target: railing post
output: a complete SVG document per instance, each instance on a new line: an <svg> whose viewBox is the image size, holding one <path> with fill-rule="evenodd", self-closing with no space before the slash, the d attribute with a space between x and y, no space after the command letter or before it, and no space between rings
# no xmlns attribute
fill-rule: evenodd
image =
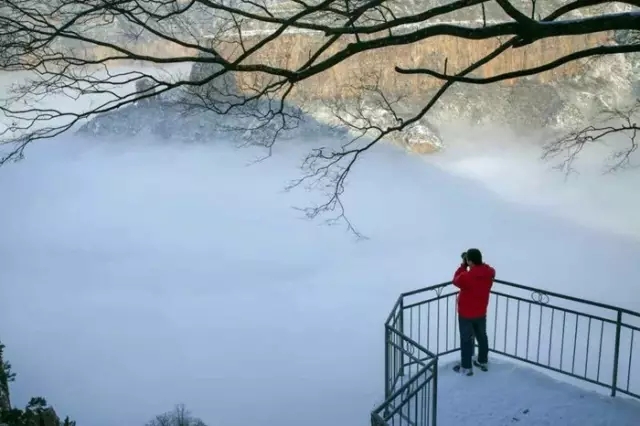
<svg viewBox="0 0 640 426"><path fill-rule="evenodd" d="M390 344L391 334L389 330L389 326L385 324L385 386L385 401L389 397L391 393L390 374L391 368L390 364L391 360L391 348Z"/></svg>
<svg viewBox="0 0 640 426"><path fill-rule="evenodd" d="M432 413L431 426L437 426L437 410L438 388L438 374L439 362L438 364L439 359L437 357L435 360L433 374L433 380L432 384L433 388L432 395L433 400L432 405Z"/></svg>
<svg viewBox="0 0 640 426"><path fill-rule="evenodd" d="M611 396L615 397L617 389L619 358L620 345L622 322L622 313L619 309L617 312L616 326L615 343L614 351L613 372L611 392Z"/></svg>
<svg viewBox="0 0 640 426"><path fill-rule="evenodd" d="M400 314L399 319L399 323L398 327L400 332L402 336L405 336L404 329L404 299L401 295L399 306L399 310ZM404 376L405 354L401 352L400 357L401 364L400 365L400 369L399 376ZM403 338L401 345L401 347L405 348L405 342Z"/></svg>

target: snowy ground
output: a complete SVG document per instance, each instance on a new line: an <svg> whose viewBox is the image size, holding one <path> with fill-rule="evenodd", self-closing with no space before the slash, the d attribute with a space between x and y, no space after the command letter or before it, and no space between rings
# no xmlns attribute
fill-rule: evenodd
<svg viewBox="0 0 640 426"><path fill-rule="evenodd" d="M365 156L352 175L345 201L349 217L370 240L357 242L340 228L307 221L292 206L308 206L320 195L302 191L283 193L282 188L297 175L296 165L312 144L307 140L279 145L271 159L248 167L262 152L235 149L223 139L196 145L162 141L119 138L108 143L91 140L43 142L28 151L26 160L0 169L0 223L4 224L0 246L0 337L19 376L14 389L14 404L23 405L31 395L44 395L64 415L69 414L84 426L138 425L182 402L211 426L296 425L364 425L383 393L383 346L382 325L398 293L449 279L464 248L479 246L501 278L640 310L638 207L626 191L617 192L610 188L637 188L638 172L619 177L619 184L570 183L567 190L529 165L532 157L490 157L492 150L441 159L436 166L384 145ZM479 393L499 400L514 393L507 376L529 375L525 370L508 373L505 366ZM504 179L527 187L526 195L495 189L500 180L487 169L505 171ZM442 381L443 410L461 388L455 376ZM530 417L521 416L521 423L541 414L544 391L530 401ZM616 208L601 209L602 199L591 193L604 191ZM497 414L502 419L516 418L522 406ZM526 179L545 182L544 188L526 184ZM539 203L552 195L563 203ZM530 171L514 178L510 170ZM551 395L562 387L544 387ZM531 388L547 382L532 379ZM475 387L486 378L473 377ZM570 189L574 197L562 197Z"/></svg>
<svg viewBox="0 0 640 426"><path fill-rule="evenodd" d="M611 398L595 392L585 390L557 380L526 367L500 360L492 363L490 372L484 373L479 371L471 378L462 376L451 371L451 365L446 365L441 368L439 377L438 424L461 426L481 425L502 426L512 425L527 426L549 426L553 425L574 426L636 426L640 417L640 402L623 398Z"/></svg>

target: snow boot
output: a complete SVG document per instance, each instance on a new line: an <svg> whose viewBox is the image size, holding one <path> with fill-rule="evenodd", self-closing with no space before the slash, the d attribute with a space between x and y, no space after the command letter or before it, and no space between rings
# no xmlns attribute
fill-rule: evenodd
<svg viewBox="0 0 640 426"><path fill-rule="evenodd" d="M472 369L468 369L462 368L460 364L456 364L453 368L453 371L460 374L467 376L473 376L473 371Z"/></svg>
<svg viewBox="0 0 640 426"><path fill-rule="evenodd" d="M478 359L474 359L473 361L473 365L479 368L481 371L486 372L488 371L488 363L481 363L476 360Z"/></svg>

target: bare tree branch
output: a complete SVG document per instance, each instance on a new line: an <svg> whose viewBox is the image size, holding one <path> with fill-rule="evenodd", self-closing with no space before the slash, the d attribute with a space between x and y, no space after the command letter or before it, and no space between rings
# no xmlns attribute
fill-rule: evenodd
<svg viewBox="0 0 640 426"><path fill-rule="evenodd" d="M346 220L341 198L348 175L360 157L380 141L416 128L446 91L455 83L486 84L537 74L584 58L640 51L638 43L604 44L574 51L549 62L482 77L472 74L508 51L555 37L585 35L618 30L633 31L640 27L640 1L575 0L552 2L531 2L530 15L514 0L454 0L445 4L427 1L409 5L393 0L293 0L286 3L270 0L50 0L5 0L0 3L0 70L16 73L16 82L0 104L0 142L6 149L0 156L0 164L22 158L25 148L33 141L52 138L74 129L91 118L155 98L177 96L186 114L204 110L236 119L221 122L220 127L230 132L245 132L247 142L258 143L270 149L283 132L294 129L304 115L302 102L293 96L299 85L360 55L446 36L464 41L505 39L494 50L458 70L449 72L450 57L433 64L434 69L393 66L398 78L418 74L443 80L435 94L411 111L403 107L399 94L386 92L379 83L359 84L342 106L333 105L337 120L356 134L347 142L312 150L303 166L305 175L291 185L312 184L327 191L327 201L304 212L312 218L323 212L337 210L339 218ZM264 53L289 34L314 34L318 43L311 47L300 63L281 63ZM176 78L149 71L149 67L163 68L184 65L194 68L190 76ZM600 140L606 136L607 127L594 127L590 133L576 133L574 141ZM370 108L386 111L384 120L372 119ZM489 11L497 7L506 17L498 20L488 17ZM608 8L615 3L633 8L624 12ZM54 95L75 101L67 103L50 101ZM628 122L623 129L633 131L635 125ZM596 14L587 11L596 6L602 9ZM474 18L455 21L460 14ZM148 46L163 46L155 51ZM629 157L619 157L626 164Z"/></svg>
<svg viewBox="0 0 640 426"><path fill-rule="evenodd" d="M401 74L422 74L434 77L442 80L470 84L489 84L507 80L539 74L556 68L573 61L586 58L593 57L597 55L605 55L640 52L640 45L634 44L629 45L622 45L602 46L586 49L567 55L545 64L535 67L500 74L485 78L448 75L434 70L426 69L407 69L396 67L395 70Z"/></svg>
<svg viewBox="0 0 640 426"><path fill-rule="evenodd" d="M173 410L159 415L145 425L148 426L206 426L202 420L193 416L189 410L187 410L184 404L179 404L175 406Z"/></svg>
<svg viewBox="0 0 640 426"><path fill-rule="evenodd" d="M546 144L542 158L546 160L561 158L560 162L554 167L568 175L576 172L574 165L579 156L588 146L599 143L604 144L610 143L611 136L617 136L621 143L617 144L609 158L605 168L605 173L611 173L634 165L631 160L633 154L638 148L638 132L640 132L640 125L635 121L639 118L640 108L640 98L633 105L624 109L611 109L601 111L598 117L597 124L592 125L572 131Z"/></svg>

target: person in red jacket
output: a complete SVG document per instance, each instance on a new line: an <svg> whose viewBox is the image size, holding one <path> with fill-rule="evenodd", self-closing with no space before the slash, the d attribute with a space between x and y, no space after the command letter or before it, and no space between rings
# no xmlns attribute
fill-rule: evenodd
<svg viewBox="0 0 640 426"><path fill-rule="evenodd" d="M454 273L453 284L460 289L457 304L459 323L461 358L460 363L454 367L454 371L460 372L468 376L473 376L472 361L474 349L474 337L478 344L478 358L473 361L473 365L487 372L488 354L489 350L486 326L486 318L491 289L495 276L495 269L483 262L482 255L479 249L472 248L462 254L462 263Z"/></svg>

